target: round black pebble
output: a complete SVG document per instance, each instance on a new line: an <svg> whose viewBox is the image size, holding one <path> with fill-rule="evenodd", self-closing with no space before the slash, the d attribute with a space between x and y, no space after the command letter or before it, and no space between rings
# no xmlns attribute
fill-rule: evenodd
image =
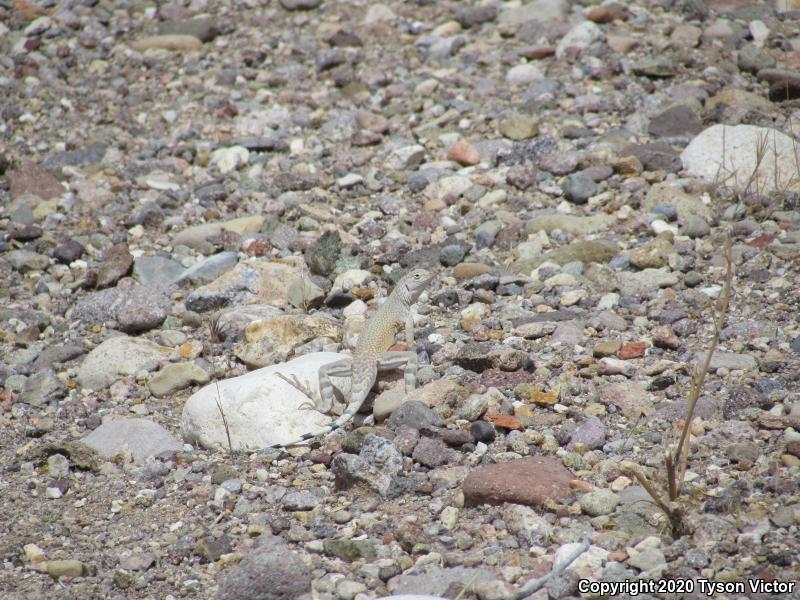
<svg viewBox="0 0 800 600"><path fill-rule="evenodd" d="M493 442L496 436L496 433L493 425L487 421L483 420L477 420L472 423L470 427L470 432L475 440L479 442L489 443Z"/></svg>

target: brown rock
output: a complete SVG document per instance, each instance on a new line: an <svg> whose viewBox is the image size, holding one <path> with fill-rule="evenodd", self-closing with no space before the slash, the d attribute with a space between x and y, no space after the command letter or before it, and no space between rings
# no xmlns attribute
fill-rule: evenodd
<svg viewBox="0 0 800 600"><path fill-rule="evenodd" d="M619 351L618 357L624 360L643 357L645 352L646 344L642 341L625 344Z"/></svg>
<svg viewBox="0 0 800 600"><path fill-rule="evenodd" d="M787 443L786 451L790 454L800 458L800 441L793 441Z"/></svg>
<svg viewBox="0 0 800 600"><path fill-rule="evenodd" d="M630 14L624 7L617 4L611 4L607 5L594 7L587 12L586 15L588 19L596 23L603 24L610 23L616 20L625 21L630 17Z"/></svg>
<svg viewBox="0 0 800 600"><path fill-rule="evenodd" d="M10 185L11 198L16 199L24 194L32 194L44 200L56 198L66 191L64 187L55 176L45 169L30 161L25 161L17 168L10 172L8 176Z"/></svg>
<svg viewBox="0 0 800 600"><path fill-rule="evenodd" d="M470 279L479 275L493 271L493 267L479 263L460 263L453 268L453 276L458 280L463 280Z"/></svg>
<svg viewBox="0 0 800 600"><path fill-rule="evenodd" d="M541 59L555 55L556 46L536 46L525 49L520 52L520 55L528 59Z"/></svg>
<svg viewBox="0 0 800 600"><path fill-rule="evenodd" d="M466 443L472 443L475 441L471 433L467 430L458 429L454 430L447 429L440 431L440 437L444 443L450 446L460 446Z"/></svg>
<svg viewBox="0 0 800 600"><path fill-rule="evenodd" d="M466 506L473 506L484 504L502 504L506 502L531 506L541 506L548 501L561 501L567 499L572 493L570 482L576 477L556 459L551 457L530 457L509 462L483 466L474 470L467 476L462 485Z"/></svg>
<svg viewBox="0 0 800 600"><path fill-rule="evenodd" d="M525 427L519 419L513 416L498 414L485 417L497 428L501 428L509 430L524 430Z"/></svg>
<svg viewBox="0 0 800 600"><path fill-rule="evenodd" d="M612 166L617 173L624 176L637 176L643 172L643 166L639 159L633 156L627 156L616 159L612 162Z"/></svg>
<svg viewBox="0 0 800 600"><path fill-rule="evenodd" d="M480 154L473 146L464 140L459 140L449 148L447 156L449 160L451 160L465 166L474 165L480 163Z"/></svg>
<svg viewBox="0 0 800 600"><path fill-rule="evenodd" d="M615 52L619 54L626 54L633 48L639 44L639 39L630 36L609 34L607 37L607 45Z"/></svg>
<svg viewBox="0 0 800 600"><path fill-rule="evenodd" d="M769 99L774 102L781 102L796 99L800 97L800 79L787 79L785 80L777 81L770 85L769 92Z"/></svg>
<svg viewBox="0 0 800 600"><path fill-rule="evenodd" d="M106 254L103 262L99 269L96 285L97 288L105 288L113 285L130 271L133 265L134 259L129 251L126 243L122 242L111 247Z"/></svg>
<svg viewBox="0 0 800 600"><path fill-rule="evenodd" d="M599 358L607 356L614 356L619 352L622 346L622 342L619 340L606 340L596 344L593 349L593 356Z"/></svg>
<svg viewBox="0 0 800 600"><path fill-rule="evenodd" d="M358 126L363 129L376 133L384 133L388 131L390 125L388 119L387 119L381 115L362 110L357 112L355 119Z"/></svg>
<svg viewBox="0 0 800 600"><path fill-rule="evenodd" d="M680 340L670 325L662 325L653 329L653 342L654 346L661 348L673 350L679 348L681 344Z"/></svg>
<svg viewBox="0 0 800 600"><path fill-rule="evenodd" d="M38 238L42 236L43 230L39 227L35 225L28 225L21 224L12 226L9 232L9 238L20 241L30 241Z"/></svg>
<svg viewBox="0 0 800 600"><path fill-rule="evenodd" d="M368 130L358 130L351 137L351 144L358 147L370 146L379 144L383 141L383 137L379 134Z"/></svg>
<svg viewBox="0 0 800 600"><path fill-rule="evenodd" d="M605 405L612 404L619 408L630 422L636 422L641 415L649 416L653 411L652 404L645 389L638 383L611 383L601 386L598 390L598 400Z"/></svg>

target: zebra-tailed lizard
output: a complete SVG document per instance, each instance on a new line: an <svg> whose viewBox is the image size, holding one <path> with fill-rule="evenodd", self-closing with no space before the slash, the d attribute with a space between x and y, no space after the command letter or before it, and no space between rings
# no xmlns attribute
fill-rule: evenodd
<svg viewBox="0 0 800 600"><path fill-rule="evenodd" d="M414 333L411 309L435 275L424 269L417 268L406 274L397 284L393 291L372 317L368 319L362 332L358 339L353 356L321 367L319 371L320 401L317 406L328 407L332 405L334 392L329 377L352 377L349 401L342 415L320 430L308 433L289 443L277 444L264 449L268 451L287 447L313 439L342 427L358 412L376 380L377 370L404 368L404 382L407 393L416 387L417 356L415 350L387 352L393 344L397 332L404 327L406 344L414 346ZM300 382L282 377L309 396L309 392Z"/></svg>

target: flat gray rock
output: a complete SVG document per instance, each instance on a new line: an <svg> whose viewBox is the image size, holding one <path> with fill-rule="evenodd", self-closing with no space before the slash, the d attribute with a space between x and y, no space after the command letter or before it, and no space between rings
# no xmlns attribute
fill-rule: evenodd
<svg viewBox="0 0 800 600"><path fill-rule="evenodd" d="M133 285L128 287L115 287L94 292L78 301L72 311L71 318L82 321L87 325L101 324L107 321L116 321L120 330L130 333L145 331L157 327L164 321L171 307L170 299L160 286Z"/></svg>
<svg viewBox="0 0 800 600"><path fill-rule="evenodd" d="M89 389L98 390L106 388L118 379L134 375L141 370L151 371L170 356L173 349L159 345L144 339L118 336L106 340L91 351L84 360L78 371L77 380L82 387Z"/></svg>
<svg viewBox="0 0 800 600"><path fill-rule="evenodd" d="M130 453L136 463L142 463L148 458L164 452L174 452L182 449L182 444L160 425L146 419L136 418L129 419L117 419L105 423L96 429L82 440L86 445L94 449L103 457L110 458L120 453Z"/></svg>

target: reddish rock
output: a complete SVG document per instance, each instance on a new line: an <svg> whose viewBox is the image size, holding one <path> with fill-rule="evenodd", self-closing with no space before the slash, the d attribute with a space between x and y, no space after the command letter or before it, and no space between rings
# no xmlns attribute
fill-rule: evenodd
<svg viewBox="0 0 800 600"><path fill-rule="evenodd" d="M528 59L542 59L551 56L555 55L555 46L536 46L523 50L520 54Z"/></svg>
<svg viewBox="0 0 800 600"><path fill-rule="evenodd" d="M130 271L133 265L134 260L129 251L126 243L122 242L111 247L106 254L103 262L98 271L96 286L98 288L105 288L113 285Z"/></svg>
<svg viewBox="0 0 800 600"><path fill-rule="evenodd" d="M763 248L769 245L774 241L775 237L773 234L765 233L746 242L748 245L753 246L759 248Z"/></svg>
<svg viewBox="0 0 800 600"><path fill-rule="evenodd" d="M450 147L447 155L448 159L465 166L474 165L480 163L480 154L473 146L464 140L459 140Z"/></svg>
<svg viewBox="0 0 800 600"><path fill-rule="evenodd" d="M509 462L483 466L474 470L467 476L462 485L466 506L485 504L499 505L506 502L531 506L541 506L550 501L560 502L570 497L572 493L571 482L576 477L557 460L551 457L530 457Z"/></svg>
<svg viewBox="0 0 800 600"><path fill-rule="evenodd" d="M20 166L9 173L10 193L13 200L24 194L32 194L44 200L55 198L67 191L55 176L45 169L30 161L25 161Z"/></svg>
<svg viewBox="0 0 800 600"><path fill-rule="evenodd" d="M637 358L644 356L646 346L645 342L640 341L638 342L634 342L623 345L618 354L619 358L625 360Z"/></svg>
<svg viewBox="0 0 800 600"><path fill-rule="evenodd" d="M495 415L487 416L487 420L491 422L496 428L501 428L509 430L524 430L524 426L518 418L508 415L497 414Z"/></svg>

